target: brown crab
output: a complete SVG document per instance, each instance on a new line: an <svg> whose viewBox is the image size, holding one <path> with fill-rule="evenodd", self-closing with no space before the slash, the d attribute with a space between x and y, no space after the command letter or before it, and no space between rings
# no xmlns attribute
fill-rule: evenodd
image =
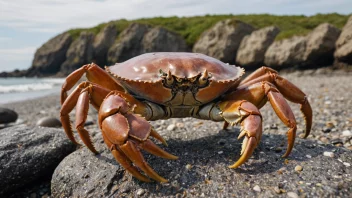
<svg viewBox="0 0 352 198"><path fill-rule="evenodd" d="M165 141L152 127L148 121L162 119L188 117L217 121L224 121L224 130L230 125L241 123L242 127L239 138L244 137L240 159L229 168L237 168L249 158L260 141L262 134L262 118L259 109L265 105L268 100L279 118L289 128L287 132L288 144L284 157L289 155L293 147L296 134L296 123L294 115L285 98L295 103L299 103L306 122L305 138L309 135L312 122L312 110L305 94L297 87L282 77L273 69L266 67L260 68L243 80L239 80L244 72L242 68L226 64L218 60L201 54L189 53L151 53L141 55L110 67L106 67L106 72L94 64L85 65L78 69L68 76L62 87L61 98L62 107L60 113L62 124L69 139L76 144L70 122L69 114L76 105L76 122L75 127L83 142L92 152L97 153L88 133L84 126L88 112L89 102L99 111L98 119L104 140L115 158L127 171L140 180L150 182L149 177L160 182L168 181L157 174L146 161L139 150L143 149L152 154L169 159L177 159L177 157L163 150L151 141L150 136L167 145ZM67 93L76 83L84 73L89 81L80 83L68 97Z"/></svg>

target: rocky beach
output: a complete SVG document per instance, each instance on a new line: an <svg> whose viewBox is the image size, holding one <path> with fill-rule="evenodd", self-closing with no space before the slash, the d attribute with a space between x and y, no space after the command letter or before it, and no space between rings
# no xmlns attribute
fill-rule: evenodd
<svg viewBox="0 0 352 198"><path fill-rule="evenodd" d="M271 197L350 197L352 193L351 167L352 161L352 109L350 85L351 73L340 70L319 69L284 73L283 76L298 86L307 94L313 110L313 126L311 134L307 139L297 138L293 152L285 159L280 157L286 148L286 128L277 117L269 103L261 110L264 122L264 134L260 145L247 163L239 168L234 170L227 167L239 157L241 141L237 140L239 128L235 127L228 130L221 130L222 123L217 123L189 118L152 121L152 125L167 141L169 145L166 150L178 156L179 160L174 161L166 160L146 154L146 159L159 174L168 179L169 183L144 183L133 178L121 168L103 143L100 130L97 125L97 113L91 107L86 126L92 136L100 154L94 156L85 146L75 151L73 144L67 140L63 130L35 126L38 120L44 117L59 117L60 104L58 94L38 99L0 105L18 112L20 122L11 127L0 130L1 136L0 144L2 161L11 153L12 157L21 162L22 177L15 171L10 171L12 166L20 165L1 162L2 168L0 175L2 181L14 182L7 178L21 178L20 190L12 191L17 188L11 188L6 197L234 197ZM3 140L20 132L26 134L21 137L22 147L31 152L14 155L22 148L13 148ZM290 103L299 125L297 136L304 131L304 122L297 105ZM48 159L51 165L34 166L31 160L33 156L44 164ZM53 138L34 138L40 133ZM44 147L44 152L33 148ZM31 173L24 173L28 168ZM55 161L52 155L58 156ZM5 190L6 183L1 186Z"/></svg>
<svg viewBox="0 0 352 198"><path fill-rule="evenodd" d="M262 197L352 197L352 91L351 87L352 73L352 16L333 14L307 17L303 16L238 16L228 15L181 18L177 17L133 20L118 20L105 23L89 29L75 29L60 33L39 47L35 53L31 67L25 70L0 73L2 82L10 81L10 77L66 77L84 64L95 63L102 67L119 63L144 53L159 52L193 52L208 55L231 65L239 65L245 69L248 74L263 65L267 65L279 71L280 75L286 78L306 93L313 110L313 124L311 133L307 139L301 139L305 124L298 105L289 102L298 123L297 137L291 155L287 158L282 158L287 146L286 127L276 115L269 103L261 109L263 120L263 136L252 157L243 165L236 169L227 168L240 157L242 140L237 140L240 131L238 125L222 131L222 123L190 118L177 118L165 120L151 121L152 126L168 141L168 147L160 146L169 152L178 156L178 160L166 160L144 153L147 161L160 175L169 180L165 183L144 183L132 177L117 163L104 143L97 121L97 111L91 105L85 126L91 135L99 154L94 155L85 147L76 147L66 136L59 119L61 106L59 93L33 99L25 98L21 94L22 101L11 101L0 105L0 197L16 198L21 197L35 198L60 197ZM295 26L300 27L294 30L305 34L292 34L289 29ZM1 84L3 90L14 90ZM74 123L75 109L70 114ZM29 92L33 87L29 85L25 88ZM52 87L60 89L61 84ZM80 139L75 132L76 140ZM282 26L276 26L276 22Z"/></svg>

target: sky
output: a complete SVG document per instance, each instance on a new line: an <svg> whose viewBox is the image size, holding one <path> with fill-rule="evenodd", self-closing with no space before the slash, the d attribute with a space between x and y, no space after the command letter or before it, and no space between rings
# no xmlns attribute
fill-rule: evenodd
<svg viewBox="0 0 352 198"><path fill-rule="evenodd" d="M69 29L76 28L85 28L92 27L104 22L121 19L131 19L146 18L160 16L193 16L209 14L261 14L265 13L279 15L313 15L319 13L329 13L336 12L342 14L352 14L352 0L244 0L146 0L36 0L0 0L0 71L12 71L15 69L26 69L30 67L36 50L49 39Z"/></svg>

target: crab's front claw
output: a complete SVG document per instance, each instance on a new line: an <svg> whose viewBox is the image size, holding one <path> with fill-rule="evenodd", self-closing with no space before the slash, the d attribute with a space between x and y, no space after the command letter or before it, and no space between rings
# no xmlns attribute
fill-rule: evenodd
<svg viewBox="0 0 352 198"><path fill-rule="evenodd" d="M254 150L259 143L262 135L262 120L261 115L257 107L247 101L241 100L243 101L229 101L220 103L219 106L221 110L221 116L225 119L225 123L233 124L241 123L241 132L238 137L238 139L245 137L242 144L241 155L240 159L228 168L237 168L248 160L252 155Z"/></svg>
<svg viewBox="0 0 352 198"><path fill-rule="evenodd" d="M103 102L99 111L99 122L102 130L105 143L106 143L111 150L116 160L128 171L137 178L143 181L150 181L145 175L155 180L161 182L166 182L168 181L156 173L145 160L141 152L142 149L150 153L163 158L176 160L175 159L179 158L165 151L151 141L150 137L153 137L166 145L166 142L157 132L153 130L149 122L139 115L133 113L129 105L124 99L117 95L109 95ZM145 173L144 175L140 173L137 167Z"/></svg>

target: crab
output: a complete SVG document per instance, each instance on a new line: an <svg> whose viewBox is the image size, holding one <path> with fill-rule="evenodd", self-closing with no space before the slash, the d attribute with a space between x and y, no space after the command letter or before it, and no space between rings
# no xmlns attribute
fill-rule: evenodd
<svg viewBox="0 0 352 198"><path fill-rule="evenodd" d="M105 67L105 71L94 63L85 65L70 74L66 79L62 87L61 98L62 107L60 113L62 124L68 138L74 143L79 145L74 137L69 114L76 106L75 128L83 142L93 153L98 153L93 144L88 132L84 127L89 107L89 103L98 110L98 120L104 141L118 163L139 180L149 182L153 179L159 182L167 182L167 180L154 171L146 161L141 152L143 150L160 157L173 160L179 158L165 151L151 140L155 139L165 145L167 144L163 137L154 129L148 121L163 119L190 117L218 122L224 121L223 129L227 129L231 125L241 124L241 131L238 138L244 137L240 158L228 168L237 168L246 162L260 142L262 134L262 117L259 109L269 101L276 114L287 127L288 145L283 157L288 157L294 145L297 127L295 117L286 100L299 104L306 123L304 138L309 135L312 124L312 110L305 93L293 84L278 74L278 72L268 67L262 67L241 81L241 77L244 73L244 69L233 65L226 64L214 58L201 54L176 52L172 53L162 52L143 54L128 60L122 63L118 63L110 67ZM84 74L89 81L81 82L68 96L68 92L77 83Z"/></svg>

